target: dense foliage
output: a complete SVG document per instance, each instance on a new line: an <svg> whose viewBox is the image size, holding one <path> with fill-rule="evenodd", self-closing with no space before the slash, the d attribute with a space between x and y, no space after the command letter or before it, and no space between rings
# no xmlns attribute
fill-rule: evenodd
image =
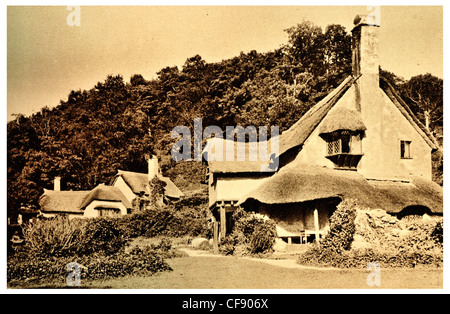
<svg viewBox="0 0 450 314"><path fill-rule="evenodd" d="M398 220L394 217L387 219L388 214L384 212L383 217L372 219L376 216L369 218L368 211L360 211L360 216L365 218L361 220L355 219L359 210L353 201L347 201L341 203L330 219L330 231L319 244L313 245L305 252L299 256L298 262L303 265L328 266L343 268L366 268L369 263L375 262L384 268L407 267L422 267L426 266L443 267L443 228L442 221L425 221L421 218ZM361 239L366 239L368 245L360 246L354 246L356 235Z"/></svg>
<svg viewBox="0 0 450 314"><path fill-rule="evenodd" d="M240 256L272 253L276 237L277 236L275 224L272 220L259 217L252 213L249 213L238 207L233 213L232 218L232 225L233 225L231 233L221 240L219 244L219 252L226 255L235 255Z"/></svg>
<svg viewBox="0 0 450 314"><path fill-rule="evenodd" d="M88 255L93 253L107 255L113 254L123 250L126 244L123 234L117 221L113 219L103 218L79 219L74 219L70 220L63 217L59 217L49 220L39 220L24 226L25 249L32 257L41 257L45 258L49 257L78 256Z"/></svg>
<svg viewBox="0 0 450 314"><path fill-rule="evenodd" d="M146 210L138 213L132 214L119 218L120 223L120 227L125 237L132 238L141 236L149 238L159 236L177 237L190 236L208 236L211 232L207 217L193 217L188 214L186 215L181 212L176 212L170 209L161 209L159 210Z"/></svg>
<svg viewBox="0 0 450 314"><path fill-rule="evenodd" d="M163 67L152 80L146 80L139 74L133 75L127 83L121 75L110 75L89 90L74 90L58 105L52 104L29 117L18 114L7 126L7 166L8 216L15 217L20 207L36 208L43 188L52 188L52 181L55 176L62 176L62 189L85 190L94 188L97 184L109 182L118 169L142 172L147 172L146 156L155 153L160 156L162 170L175 176L176 184L194 190L199 188L199 171L194 172L179 166L170 157L170 150L176 139L171 138L171 130L176 126L186 126L193 130L193 118L202 118L203 126L214 125L221 127L241 125L268 126L276 125L283 131L292 125L314 104L326 95L350 73L351 57L351 36L341 25L328 25L325 30L309 22L304 22L286 30L289 36L288 42L279 48L265 53L253 51L216 63L208 63L198 55L188 58L182 67ZM442 128L442 80L430 75L418 76L406 81L386 71L390 78L422 121L426 114L430 119L430 127L441 135ZM442 156L437 158L435 170L442 173ZM200 162L190 162L189 167L199 169ZM436 175L437 182L442 183L442 176Z"/></svg>
<svg viewBox="0 0 450 314"><path fill-rule="evenodd" d="M162 271L167 271L171 270L170 266L164 260L167 251L159 248L149 248L139 249L140 248L128 252L122 251L108 255L94 254L79 256L52 256L45 258L40 257L32 258L27 254L16 254L8 259L7 270L7 278L9 283L29 281L30 280L44 280L53 279L61 281L66 279L70 272L67 266L73 263L77 263L80 268L80 279L101 279L119 277L127 275L150 275Z"/></svg>
<svg viewBox="0 0 450 314"><path fill-rule="evenodd" d="M124 276L130 274L138 274L149 275L159 271L171 270L164 259L180 256L178 252L172 248L171 240L166 237L201 236L210 236L211 231L205 198L198 195L193 195L169 206L160 207L116 218L106 217L82 219L69 219L65 217L59 217L52 219L42 219L25 225L23 231L25 242L24 246L19 246L8 255L8 281L37 279L63 279L67 276L66 265L75 262L82 266L81 273L81 279L95 279ZM130 249L129 244L135 237L154 238L160 238L160 242L156 245L148 245L144 247L135 246Z"/></svg>
<svg viewBox="0 0 450 314"><path fill-rule="evenodd" d="M356 205L355 200L344 200L338 205L336 210L330 218L330 230L321 241L320 244L321 249L330 251L339 254L350 249L355 231Z"/></svg>

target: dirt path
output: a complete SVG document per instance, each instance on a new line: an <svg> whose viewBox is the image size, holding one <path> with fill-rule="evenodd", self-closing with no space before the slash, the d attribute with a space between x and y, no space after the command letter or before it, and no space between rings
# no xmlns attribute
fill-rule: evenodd
<svg viewBox="0 0 450 314"><path fill-rule="evenodd" d="M307 266L301 265L297 263L295 258L287 258L271 259L248 257L239 257L237 258L268 264L274 266L286 268L302 269L307 270L333 271L340 270L333 267L319 267ZM205 251L199 250L195 250L182 248L178 250L181 250L187 254L191 257L220 257L220 255Z"/></svg>
<svg viewBox="0 0 450 314"><path fill-rule="evenodd" d="M315 269L294 264L294 260L268 260L217 255L207 252L190 250L185 250L190 256L167 260L174 271L159 273L149 277L126 276L128 277L99 281L85 282L84 287L101 288L134 289L369 289L435 289L442 288L443 277L442 270L396 269L381 269L381 287L368 287L367 282L368 271L364 270L320 269Z"/></svg>

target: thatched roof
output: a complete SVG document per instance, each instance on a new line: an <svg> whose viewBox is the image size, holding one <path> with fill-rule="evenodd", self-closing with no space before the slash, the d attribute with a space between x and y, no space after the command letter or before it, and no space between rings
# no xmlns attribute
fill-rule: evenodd
<svg viewBox="0 0 450 314"><path fill-rule="evenodd" d="M297 147L300 148L322 121L320 132L322 134L344 129L355 131L364 131L366 128L360 114L355 110L334 107L342 97L358 79L349 75L340 85L324 98L311 108L294 124L288 129L280 134L277 138L279 146L277 157L282 155L286 152ZM386 94L414 128L424 139L433 150L437 149L439 146L436 140L432 134L415 116L408 106L401 98L390 84L382 77L380 77L380 87ZM255 161L246 160L242 161L227 162L225 158L225 145L235 146L234 156L237 156L237 144L227 144L232 141L220 139L214 139L211 143L217 143L217 141L222 141L224 156L223 161L207 161L211 172L220 173L259 172L261 167L267 167L268 162L259 160ZM249 146L246 142L246 156L248 156ZM266 145L270 149L271 138ZM355 109L359 105L355 103ZM358 101L355 97L353 101Z"/></svg>
<svg viewBox="0 0 450 314"><path fill-rule="evenodd" d="M322 122L319 130L319 134L325 134L330 133L341 130L358 131L363 131L367 129L363 122L360 113L355 110L351 110L344 107L339 108L332 108L329 112L325 117Z"/></svg>
<svg viewBox="0 0 450 314"><path fill-rule="evenodd" d="M148 174L146 173L142 173L120 170L119 169L115 177L122 177L122 178L127 184L135 194L139 194L140 192L144 191L148 193L148 185L149 187Z"/></svg>
<svg viewBox="0 0 450 314"><path fill-rule="evenodd" d="M149 194L149 182L147 173L142 173L120 170L119 170L115 177L122 177L123 179L135 194L138 194L143 191ZM164 195L173 198L179 198L184 195L182 191L172 182L170 178L162 176L157 176L160 180L166 183L164 187Z"/></svg>
<svg viewBox="0 0 450 314"><path fill-rule="evenodd" d="M408 183L400 182L378 181L369 181L370 186L374 189L373 197L380 206L373 205L369 207L376 208L380 208L384 209L389 213L396 214L406 207L411 206L424 206L429 208L433 214L443 214L443 190L438 184L420 177L411 177L411 181Z"/></svg>
<svg viewBox="0 0 450 314"><path fill-rule="evenodd" d="M86 208L92 201L96 200L116 202L121 202L128 208L132 207L131 203L129 202L119 188L113 186L109 186L101 184L95 188L86 196L81 204L82 209Z"/></svg>
<svg viewBox="0 0 450 314"><path fill-rule="evenodd" d="M420 184L396 182L378 181L368 181L360 174L354 171L346 171L314 166L289 164L244 197L238 202L245 208L249 208L256 202L267 204L276 204L299 203L321 199L326 199L338 197L342 199L352 198L357 199L360 205L372 208L381 208L391 213L397 213L407 206L420 205L428 207L435 213L442 213L442 198L440 194L430 191L439 190L432 182L422 179ZM433 188L424 189L423 185Z"/></svg>
<svg viewBox="0 0 450 314"><path fill-rule="evenodd" d="M259 151L260 145L264 145L269 153L271 148L269 142L243 142L239 143L236 141L219 138L211 138L207 143L203 151L203 157L208 163L209 171L215 173L258 173L268 170L269 160L262 160Z"/></svg>
<svg viewBox="0 0 450 314"><path fill-rule="evenodd" d="M49 213L62 213L83 214L83 210L94 200L99 200L115 202L121 202L128 208L132 207L130 203L119 189L116 187L101 184L91 191L57 191L44 189L44 193L39 200L39 204L42 212Z"/></svg>
<svg viewBox="0 0 450 314"><path fill-rule="evenodd" d="M320 133L325 133L341 129L358 130L364 130L366 129L360 115L356 111L341 109L333 113L332 108L347 91L358 79L349 76L333 91L309 110L293 125L279 136L279 156L292 148L301 146L323 119L326 119L321 127ZM380 75L380 87L405 117L430 146L434 150L440 147L433 135L417 118L406 103L402 99L391 85Z"/></svg>
<svg viewBox="0 0 450 314"><path fill-rule="evenodd" d="M294 124L287 130L280 134L279 139L279 155L280 155L292 148L302 145L322 120L341 97L355 81L354 77L349 76L334 90L309 110Z"/></svg>
<svg viewBox="0 0 450 314"><path fill-rule="evenodd" d="M166 184L164 187L164 195L171 198L181 198L184 194L168 177L158 176L158 178Z"/></svg>
<svg viewBox="0 0 450 314"><path fill-rule="evenodd" d="M39 200L39 204L42 212L46 212L51 213L53 212L70 213L82 214L83 212L81 208L81 205L86 197L91 191L56 191L44 189L44 193L41 196Z"/></svg>

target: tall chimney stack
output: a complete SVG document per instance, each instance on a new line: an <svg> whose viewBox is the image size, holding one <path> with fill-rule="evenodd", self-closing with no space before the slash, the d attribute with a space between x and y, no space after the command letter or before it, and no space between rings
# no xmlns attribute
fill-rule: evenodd
<svg viewBox="0 0 450 314"><path fill-rule="evenodd" d="M153 155L148 160L148 179L149 181L156 177L159 173L159 169L158 160L157 156Z"/></svg>
<svg viewBox="0 0 450 314"><path fill-rule="evenodd" d="M354 27L352 31L352 73L354 78L359 78L356 82L356 97L357 101L356 106L357 110L365 114L374 116L378 114L376 104L379 100L379 59L378 55L379 47L379 33L380 25L375 16L369 15L357 15L354 20Z"/></svg>
<svg viewBox="0 0 450 314"><path fill-rule="evenodd" d="M61 189L61 178L60 176L56 176L54 179L54 191L60 191Z"/></svg>
<svg viewBox="0 0 450 314"><path fill-rule="evenodd" d="M360 75L376 75L378 80L379 70L379 62L378 58L379 42L379 36L378 36L380 25L375 15L357 15L354 20L355 25L352 31L352 66L353 76L357 77Z"/></svg>

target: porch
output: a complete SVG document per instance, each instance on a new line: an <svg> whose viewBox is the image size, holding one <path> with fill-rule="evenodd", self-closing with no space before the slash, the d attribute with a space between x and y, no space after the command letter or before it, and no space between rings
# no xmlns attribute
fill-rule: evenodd
<svg viewBox="0 0 450 314"><path fill-rule="evenodd" d="M341 198L329 198L300 203L280 204L270 204L254 203L249 207L243 209L250 211L274 221L277 227L277 237L288 245L313 243L318 242L329 232L329 219L339 203ZM232 231L233 225L232 213L239 207L236 200L217 202L211 210L213 215L213 238L214 248L218 249L218 244L226 235Z"/></svg>

